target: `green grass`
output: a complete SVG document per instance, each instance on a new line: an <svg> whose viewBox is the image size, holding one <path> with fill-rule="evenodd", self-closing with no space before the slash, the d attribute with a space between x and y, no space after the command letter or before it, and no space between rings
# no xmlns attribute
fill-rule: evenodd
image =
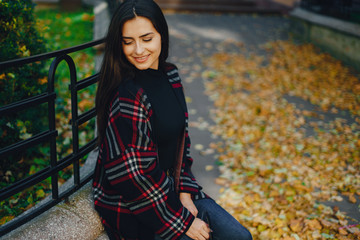
<svg viewBox="0 0 360 240"><path fill-rule="evenodd" d="M81 11L71 12L65 12L55 9L49 10L39 10L35 12L35 16L38 22L39 31L48 41L47 47L51 50L56 50L65 48L70 47L81 44L92 40L93 34L93 21L94 17L91 9L85 9Z"/></svg>
<svg viewBox="0 0 360 240"><path fill-rule="evenodd" d="M59 10L41 10L36 12L36 16L38 20L39 29L47 41L47 48L52 51L67 48L88 42L93 39L93 21L94 17L91 9L83 9L85 10L74 12L62 12ZM71 126L68 124L71 118L70 93L69 89L70 79L70 74L66 62L60 63L56 72L56 76L55 85L57 94L56 111L57 128L59 132L58 143L62 148L58 148L59 159L64 157L72 152L71 143ZM95 51L92 47L75 53L70 54L75 63L78 81L94 74L94 62ZM79 114L92 108L94 105L96 86L94 85L79 92L78 94ZM94 120L86 126L81 127L85 133L80 134L80 144L83 145L89 140L93 139Z"/></svg>

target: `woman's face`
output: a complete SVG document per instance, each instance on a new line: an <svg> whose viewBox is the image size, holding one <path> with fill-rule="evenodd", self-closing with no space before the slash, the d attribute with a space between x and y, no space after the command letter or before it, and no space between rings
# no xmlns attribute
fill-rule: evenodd
<svg viewBox="0 0 360 240"><path fill-rule="evenodd" d="M123 26L122 33L122 46L124 54L129 62L135 66L138 70L144 70L149 68L154 69L158 69L159 63L159 58L161 51L161 35L157 32L152 23L149 19L139 16L125 22Z"/></svg>

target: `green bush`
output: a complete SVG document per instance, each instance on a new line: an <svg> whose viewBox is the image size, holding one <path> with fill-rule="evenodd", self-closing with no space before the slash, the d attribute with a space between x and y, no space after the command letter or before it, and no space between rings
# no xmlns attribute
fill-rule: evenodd
<svg viewBox="0 0 360 240"><path fill-rule="evenodd" d="M38 33L36 29L36 22L33 15L33 4L31 0L0 0L0 62L20 58L26 57L46 52L44 40ZM1 91L0 98L0 106L2 106L35 96L46 91L47 85L46 72L44 66L45 62L37 62L21 66L17 66L0 70L0 87ZM28 138L35 134L39 133L48 127L46 123L47 117L47 112L45 104L9 115L0 117L0 149L17 142ZM34 149L30 149L25 152L20 153L18 152L12 156L0 160L0 174L2 185L10 180L4 178L5 175L10 173L13 177L11 182L19 178L13 174L20 168L18 162L30 155L34 155ZM20 166L22 168L27 166Z"/></svg>

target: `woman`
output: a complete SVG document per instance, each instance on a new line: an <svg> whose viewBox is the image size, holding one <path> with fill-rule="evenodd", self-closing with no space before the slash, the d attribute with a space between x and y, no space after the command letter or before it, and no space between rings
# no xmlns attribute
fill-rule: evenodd
<svg viewBox="0 0 360 240"><path fill-rule="evenodd" d="M167 63L169 39L167 23L159 7L152 0L129 0L122 3L114 14L109 27L96 99L98 133L99 137L99 152L93 185L95 205L107 233L110 239L209 239L211 234L217 239L251 239L250 233L203 192L190 171L192 160L189 155L190 141L187 130L188 117L185 100L177 68L173 64Z"/></svg>

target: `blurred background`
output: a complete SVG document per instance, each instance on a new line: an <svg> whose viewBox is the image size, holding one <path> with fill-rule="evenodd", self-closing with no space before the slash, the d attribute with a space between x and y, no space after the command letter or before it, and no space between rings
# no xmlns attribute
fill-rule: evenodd
<svg viewBox="0 0 360 240"><path fill-rule="evenodd" d="M209 195L215 199L251 231L255 239L360 239L360 79L360 0L156 0L168 20L170 35L170 61L178 66L184 85L189 111L194 175ZM68 48L105 37L111 15L121 1L111 0L0 0L1 29L0 34L0 62L27 57ZM50 60L0 70L0 108L43 93L47 88ZM46 143L0 158L0 188L5 189L46 169L50 163L50 146ZM55 84L56 100L57 158L59 162L74 154L71 118L70 73L67 65L63 62L57 67ZM28 109L15 114L0 116L0 150L30 138L48 128L46 105L35 109ZM0 224L4 225L50 196L52 185L49 178L0 202ZM97 73L101 64L104 44L99 45L69 54L75 63L77 81L88 78ZM79 91L77 100L79 115L94 108L96 84ZM95 137L95 119L79 127L79 145L84 146ZM70 165L58 172L58 182L60 186L73 177L74 167ZM82 239L96 239L100 231L90 228ZM95 159L87 155L80 159L80 166L87 164L93 166ZM86 222L87 217L79 216L79 222ZM66 232L78 231L75 226Z"/></svg>

